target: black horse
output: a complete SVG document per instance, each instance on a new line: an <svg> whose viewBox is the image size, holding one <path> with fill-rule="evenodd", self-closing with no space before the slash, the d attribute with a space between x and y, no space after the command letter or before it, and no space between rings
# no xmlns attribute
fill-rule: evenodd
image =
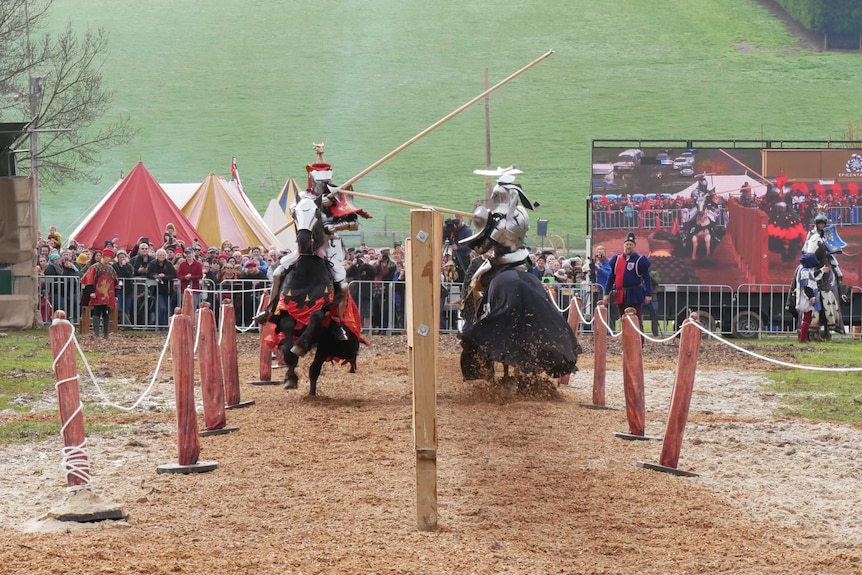
<svg viewBox="0 0 862 575"><path fill-rule="evenodd" d="M519 270L514 266L502 265L486 273L482 279L488 282L477 310L484 310L475 321L469 324L461 335L462 344L461 367L465 379L484 379L490 381L494 380L494 362L504 363L504 381L507 377L509 365L526 374L536 374L544 372L555 378L576 371L578 343L571 329L550 299L539 279L531 273Z"/></svg>
<svg viewBox="0 0 862 575"><path fill-rule="evenodd" d="M289 269L281 287L280 299L276 311L270 318L276 325L276 333L284 336L281 344L287 370L284 381L286 390L298 388L297 365L300 357L316 346L315 358L309 368L310 396L316 395L316 385L324 362L338 360L351 365L351 372L355 371L356 359L360 341L358 326L353 322L355 305L351 305L348 294L342 294L339 286L334 285L329 263L324 256L326 239L320 209L312 199L304 198L297 203L293 215L297 231L297 243L299 255ZM343 298L348 298L346 305L345 321L337 311Z"/></svg>

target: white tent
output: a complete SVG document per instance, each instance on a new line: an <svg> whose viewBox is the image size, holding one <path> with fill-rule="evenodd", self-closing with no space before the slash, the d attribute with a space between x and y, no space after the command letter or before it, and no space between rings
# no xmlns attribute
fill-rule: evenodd
<svg viewBox="0 0 862 575"><path fill-rule="evenodd" d="M288 226L288 220L277 199L271 199L268 207L264 215L263 219L267 226L274 233L279 230L282 230L275 234L282 246L293 251L297 249L294 226Z"/></svg>

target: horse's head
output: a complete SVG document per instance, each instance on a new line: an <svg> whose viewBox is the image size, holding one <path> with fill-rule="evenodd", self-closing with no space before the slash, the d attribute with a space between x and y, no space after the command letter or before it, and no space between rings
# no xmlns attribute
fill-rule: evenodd
<svg viewBox="0 0 862 575"><path fill-rule="evenodd" d="M297 247L300 254L305 255L314 254L318 249L324 245L325 240L325 236L321 212L315 201L309 198L305 197L297 202L291 209L292 214L296 228L297 242Z"/></svg>

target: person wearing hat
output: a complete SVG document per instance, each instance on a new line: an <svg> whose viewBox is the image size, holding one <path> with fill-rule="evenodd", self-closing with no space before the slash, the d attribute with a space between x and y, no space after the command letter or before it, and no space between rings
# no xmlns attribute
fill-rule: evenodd
<svg viewBox="0 0 862 575"><path fill-rule="evenodd" d="M652 303L652 284L649 272L650 262L648 258L635 252L636 243L634 233L628 232L623 244L623 253L613 256L609 261L610 274L605 284L605 294L603 302L616 304L619 313L619 317L623 318L625 309L631 307L636 310L641 331L643 331L643 305Z"/></svg>
<svg viewBox="0 0 862 575"><path fill-rule="evenodd" d="M104 338L108 339L109 325L109 309L117 307L116 295L116 288L118 281L118 274L112 264L115 253L114 248L106 247L101 250L101 261L93 263L88 267L81 280L82 286L91 288L88 304L92 308L91 315L94 337L98 337L101 330Z"/></svg>
<svg viewBox="0 0 862 575"><path fill-rule="evenodd" d="M156 318L159 326L168 326L168 318L173 312L173 281L177 276L176 268L168 259L168 255L165 249L161 248L156 251L156 258L149 263L147 270L147 279L156 281L155 292L155 310L151 310L151 320Z"/></svg>
<svg viewBox="0 0 862 575"><path fill-rule="evenodd" d="M191 289L193 294L194 302L193 309L197 310L200 301L201 287L201 280L203 277L203 269L200 261L197 260L195 250L191 246L184 249L184 258L180 260L177 266L177 274L180 284L180 290L181 298L184 298L186 294L186 289Z"/></svg>
<svg viewBox="0 0 862 575"><path fill-rule="evenodd" d="M256 305L262 294L259 290L264 288L264 283L268 278L256 259L250 258L246 263L240 274L240 278L242 286L242 294L241 301L235 303L240 304L237 312L238 320L243 325L248 325L253 319L258 312Z"/></svg>

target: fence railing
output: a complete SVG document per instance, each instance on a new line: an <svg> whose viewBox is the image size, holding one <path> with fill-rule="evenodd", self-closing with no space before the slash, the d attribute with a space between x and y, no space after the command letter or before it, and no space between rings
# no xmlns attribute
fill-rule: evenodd
<svg viewBox="0 0 862 575"><path fill-rule="evenodd" d="M765 334L791 334L797 331L797 318L786 309L789 285L745 284L735 289L727 285L662 284L654 298L654 316L644 308L645 329L652 328L651 322L658 322L660 334L672 333L694 312L704 326L717 333L745 338L758 337ZM168 319L174 308L183 305L178 280L163 287L153 280L135 278L123 280L117 296L119 327L130 329L166 329ZM364 333L386 335L401 333L406 330L406 284L402 281L386 282L352 281L349 290L358 307ZM218 316L222 300L229 297L235 304L238 330L258 329L252 318L259 310L263 293L269 291L271 282L264 280L229 280L218 285L210 281L203 281L201 291L194 294L196 302L209 301ZM70 321L77 324L81 316L79 278L59 276L40 276L44 323L51 323L51 309L65 309ZM547 291L564 315L576 294L580 299L580 333L592 333L595 307L604 295L602 287L592 282L547 284ZM440 304L440 333L458 333L461 323L460 310L463 296L462 284L445 282L441 285ZM852 287L849 304L841 306L843 320L848 332L857 333L862 325L862 288ZM610 321L615 330L620 328L615 306L611 306Z"/></svg>

